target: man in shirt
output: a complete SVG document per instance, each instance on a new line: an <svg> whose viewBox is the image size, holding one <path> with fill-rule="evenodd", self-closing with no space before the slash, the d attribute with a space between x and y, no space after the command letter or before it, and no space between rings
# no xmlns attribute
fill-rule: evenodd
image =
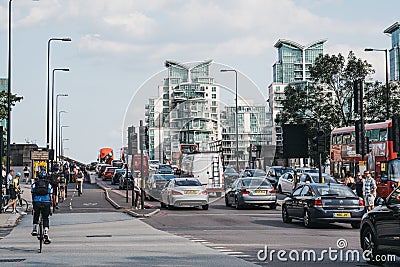
<svg viewBox="0 0 400 267"><path fill-rule="evenodd" d="M368 212L374 208L374 203L376 195L376 187L377 189L376 183L373 177L372 176L370 171L366 171L365 174L366 177L364 181L363 191L365 206Z"/></svg>

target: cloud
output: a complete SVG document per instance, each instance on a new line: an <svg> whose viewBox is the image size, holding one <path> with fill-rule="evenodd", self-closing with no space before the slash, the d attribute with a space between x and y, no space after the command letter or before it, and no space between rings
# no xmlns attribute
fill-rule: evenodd
<svg viewBox="0 0 400 267"><path fill-rule="evenodd" d="M127 43L120 42L116 41L104 40L102 39L100 34L86 34L80 38L79 43L79 49L81 53L98 54L98 55L103 54L124 54L128 53L139 52L143 50L143 46L134 45Z"/></svg>

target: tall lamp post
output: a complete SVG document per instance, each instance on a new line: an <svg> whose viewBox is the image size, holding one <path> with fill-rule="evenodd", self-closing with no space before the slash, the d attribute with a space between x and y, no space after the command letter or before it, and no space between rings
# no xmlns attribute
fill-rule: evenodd
<svg viewBox="0 0 400 267"><path fill-rule="evenodd" d="M61 146L60 147L61 156L62 158L64 154L63 151L64 153L63 149L64 151L63 143L63 128L71 127L67 125L63 125L61 126L60 127L60 136L61 144L60 142Z"/></svg>
<svg viewBox="0 0 400 267"><path fill-rule="evenodd" d="M52 41L56 41L69 42L71 41L71 38L51 38L48 40L47 49L47 120L46 139L46 146L47 150L49 149L50 145L50 72L50 50L51 46L50 45Z"/></svg>
<svg viewBox="0 0 400 267"><path fill-rule="evenodd" d="M236 142L236 168L238 172L239 170L239 162L238 157L239 159L239 155L238 142L239 144L238 137L238 78L237 71L234 69L222 69L221 72L235 72L235 128L236 134L235 132Z"/></svg>
<svg viewBox="0 0 400 267"><path fill-rule="evenodd" d="M52 71L52 98L51 103L52 101L51 114L51 149L53 152L54 153L53 141L54 127L54 96L55 92L54 85L55 82L54 81L55 71L62 71L66 72L70 70L67 68L54 68ZM53 165L54 157L52 161L51 159L51 167L53 167Z"/></svg>
<svg viewBox="0 0 400 267"><path fill-rule="evenodd" d="M389 119L389 102L390 104L389 93L390 90L389 85L389 77L388 62L388 58L387 53L388 55L388 50L386 49L379 49L369 48L365 48L364 51L369 52L374 51L385 52L385 65L386 73L386 119Z"/></svg>
<svg viewBox="0 0 400 267"><path fill-rule="evenodd" d="M61 154L60 152L61 148L60 141L61 140L60 136L57 135L60 134L61 116L62 113L67 113L67 111L62 110L57 112L56 113L57 119L58 117L58 122L56 122L56 155L55 153L56 159Z"/></svg>

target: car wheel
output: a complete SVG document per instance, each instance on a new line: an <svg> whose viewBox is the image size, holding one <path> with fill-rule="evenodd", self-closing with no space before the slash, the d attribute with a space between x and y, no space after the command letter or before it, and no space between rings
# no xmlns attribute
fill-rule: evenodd
<svg viewBox="0 0 400 267"><path fill-rule="evenodd" d="M283 206L282 211L282 219L284 223L291 223L292 221L292 220L289 216L287 209L287 207L285 206Z"/></svg>
<svg viewBox="0 0 400 267"><path fill-rule="evenodd" d="M308 210L306 210L304 211L303 220L304 226L308 228L312 228L313 227L313 223L312 219Z"/></svg>
<svg viewBox="0 0 400 267"><path fill-rule="evenodd" d="M377 252L377 244L375 235L371 228L368 226L362 230L361 235L361 246L363 250L363 256L364 254L367 262L367 263L374 264L383 264L387 261L383 261L381 256ZM368 252L365 251L370 251Z"/></svg>
<svg viewBox="0 0 400 267"><path fill-rule="evenodd" d="M361 228L360 227L360 222L352 222L351 224L352 228L357 229Z"/></svg>
<svg viewBox="0 0 400 267"><path fill-rule="evenodd" d="M277 205L276 203L272 204L269 205L270 209L276 209Z"/></svg>
<svg viewBox="0 0 400 267"><path fill-rule="evenodd" d="M281 185L278 185L278 193L282 194L282 190Z"/></svg>
<svg viewBox="0 0 400 267"><path fill-rule="evenodd" d="M206 205L202 205L202 209L204 210L208 210L209 206L207 203Z"/></svg>
<svg viewBox="0 0 400 267"><path fill-rule="evenodd" d="M225 203L226 207L230 207L231 205L230 206L229 201L226 195L225 198Z"/></svg>
<svg viewBox="0 0 400 267"><path fill-rule="evenodd" d="M118 188L121 189L122 189L121 185L119 185Z"/></svg>
<svg viewBox="0 0 400 267"><path fill-rule="evenodd" d="M243 208L243 203L242 205L237 197L235 197L235 208L238 209L238 210Z"/></svg>

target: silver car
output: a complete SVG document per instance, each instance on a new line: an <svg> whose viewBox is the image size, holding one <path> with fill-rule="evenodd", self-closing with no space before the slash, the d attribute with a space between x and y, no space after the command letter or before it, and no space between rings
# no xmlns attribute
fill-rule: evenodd
<svg viewBox="0 0 400 267"><path fill-rule="evenodd" d="M243 177L236 180L226 192L225 197L225 202L227 207L232 206L237 207L235 208L240 209L247 205L256 205L260 206L267 205L272 209L276 209L277 203L277 198L276 191L270 182L266 178L258 177Z"/></svg>
<svg viewBox="0 0 400 267"><path fill-rule="evenodd" d="M166 207L170 208L177 207L201 207L205 210L208 210L209 204L209 198L207 190L204 189L200 181L196 178L175 178L168 181L165 185L161 192L161 207Z"/></svg>

